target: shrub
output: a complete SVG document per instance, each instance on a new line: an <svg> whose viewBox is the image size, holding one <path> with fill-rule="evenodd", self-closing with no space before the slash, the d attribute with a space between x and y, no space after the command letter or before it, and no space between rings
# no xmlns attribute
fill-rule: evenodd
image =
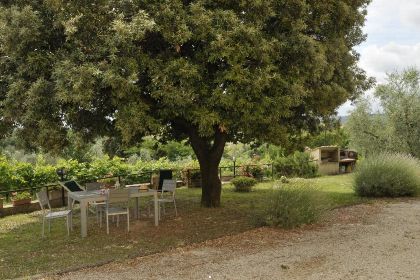
<svg viewBox="0 0 420 280"><path fill-rule="evenodd" d="M190 170L189 175L190 173L190 178L194 180L200 180L201 178L201 174L200 170Z"/></svg>
<svg viewBox="0 0 420 280"><path fill-rule="evenodd" d="M418 174L420 167L418 160L410 156L399 154L393 154L385 153L370 157L362 161L357 168L355 173L354 186L355 191L359 196L374 197L390 197L413 196L417 193L420 186L420 175Z"/></svg>
<svg viewBox="0 0 420 280"><path fill-rule="evenodd" d="M17 181L15 187L21 188L25 187L29 187L29 182L33 176L33 169L31 164L22 162L14 162L12 166L12 171L14 176L11 178L16 180Z"/></svg>
<svg viewBox="0 0 420 280"><path fill-rule="evenodd" d="M47 165L37 165L36 167L35 165L33 177L30 182L32 187L37 187L45 185L51 183L53 183L59 180L59 178L54 167L55 166Z"/></svg>
<svg viewBox="0 0 420 280"><path fill-rule="evenodd" d="M296 152L290 156L277 158L274 162L274 168L277 174L285 176L296 176L306 178L311 178L317 176L317 165L312 162L309 154L302 152Z"/></svg>
<svg viewBox="0 0 420 280"><path fill-rule="evenodd" d="M264 175L264 172L262 167L258 165L246 165L244 168L244 173L247 174L251 175L254 178L258 180L262 180Z"/></svg>
<svg viewBox="0 0 420 280"><path fill-rule="evenodd" d="M11 173L11 167L7 161L5 157L1 157L0 155L0 191L10 190L10 182L12 174Z"/></svg>
<svg viewBox="0 0 420 280"><path fill-rule="evenodd" d="M257 184L257 182L254 178L248 177L237 177L233 179L232 178L231 182L234 186L235 187L235 191L240 192L249 192L251 191L253 186Z"/></svg>
<svg viewBox="0 0 420 280"><path fill-rule="evenodd" d="M310 224L319 220L327 208L325 197L322 192L308 184L302 180L301 180L292 184L283 185L275 187L270 195L267 207L264 212L262 217L266 224L272 226L286 228L288 229L297 227L304 224Z"/></svg>
<svg viewBox="0 0 420 280"><path fill-rule="evenodd" d="M30 193L25 191L23 192L19 192L14 195L13 196L12 200L16 201L20 200L31 199L32 197Z"/></svg>

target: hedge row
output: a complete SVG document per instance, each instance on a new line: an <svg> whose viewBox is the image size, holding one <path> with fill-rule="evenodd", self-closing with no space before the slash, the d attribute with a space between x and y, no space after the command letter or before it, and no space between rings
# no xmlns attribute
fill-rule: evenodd
<svg viewBox="0 0 420 280"><path fill-rule="evenodd" d="M281 157L277 158L274 162L274 166L275 172L278 176L296 177L311 178L318 176L318 168L316 164L312 160L309 154L304 152L300 152L296 151L295 153L286 157Z"/></svg>
<svg viewBox="0 0 420 280"><path fill-rule="evenodd" d="M86 182L93 181L99 178L110 177L119 175L123 176L162 169L171 169L175 170L196 169L199 167L198 162L190 160L184 161L170 161L165 158L155 161L145 161L134 159L125 160L121 158L115 157L111 159L107 157L95 159L91 162L79 162L76 160L59 160L56 165L46 164L42 157L34 164L23 162L19 162L0 156L0 191L6 191L27 188L33 188L56 182L60 179L55 170L63 168L66 172L66 178L76 179L81 182ZM240 172L252 176L257 179L261 179L264 171L261 166L254 166L251 164L259 164L259 162L239 162L244 166ZM148 180L150 175L146 173L144 176L126 176L126 183L137 182L141 179ZM223 161L220 166L232 166L232 161ZM179 178L183 177L179 174L174 174Z"/></svg>
<svg viewBox="0 0 420 280"><path fill-rule="evenodd" d="M56 172L57 169L64 168L66 171L66 177L74 179L83 182L91 181L100 178L117 175L125 175L135 173L140 173L146 171L162 169L176 169L180 167L179 163L171 162L165 159L157 161L149 162L138 161L133 163L124 161L123 159L116 157L112 159L106 158L97 159L89 163L79 162L76 160L61 160L55 165L46 164L41 161L35 164L13 161L0 156L0 191L5 191L26 188L32 188L56 182L60 179Z"/></svg>

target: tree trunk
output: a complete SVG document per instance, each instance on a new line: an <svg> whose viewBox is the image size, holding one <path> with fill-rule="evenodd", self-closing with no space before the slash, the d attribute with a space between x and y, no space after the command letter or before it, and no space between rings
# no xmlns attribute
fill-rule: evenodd
<svg viewBox="0 0 420 280"><path fill-rule="evenodd" d="M216 126L215 131L214 139L200 137L197 130L190 130L190 140L191 144L200 164L201 180L202 190L201 205L205 207L219 207L221 199L221 183L218 172L219 165L224 149L226 141L226 134L217 127Z"/></svg>
<svg viewBox="0 0 420 280"><path fill-rule="evenodd" d="M201 201L201 205L205 207L219 207L221 198L221 181L218 172L218 168L219 164L215 162L209 162L200 162L201 179L202 193Z"/></svg>

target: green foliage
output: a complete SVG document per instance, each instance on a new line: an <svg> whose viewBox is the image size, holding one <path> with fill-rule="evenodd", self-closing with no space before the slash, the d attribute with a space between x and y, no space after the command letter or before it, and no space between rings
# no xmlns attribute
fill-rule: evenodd
<svg viewBox="0 0 420 280"><path fill-rule="evenodd" d="M307 146L314 148L322 146L337 146L341 148L348 148L349 144L349 136L347 131L343 128L336 128L338 129L321 131L318 135L312 136L308 141Z"/></svg>
<svg viewBox="0 0 420 280"><path fill-rule="evenodd" d="M200 170L190 170L189 173L190 178L195 180L197 179L201 179L201 174Z"/></svg>
<svg viewBox="0 0 420 280"><path fill-rule="evenodd" d="M371 156L363 160L358 166L355 174L354 183L355 192L360 196L373 197L388 197L411 196L416 195L420 187L420 165L418 160L410 156L399 154L382 153L377 155Z"/></svg>
<svg viewBox="0 0 420 280"><path fill-rule="evenodd" d="M327 208L325 197L317 188L302 180L300 180L292 184L282 184L274 187L271 194L270 194L268 203L263 215L263 220L267 225L285 228L294 228L306 224L310 224L319 220Z"/></svg>
<svg viewBox="0 0 420 280"><path fill-rule="evenodd" d="M7 190L9 187L8 183L9 183L11 175L10 172L10 167L5 157L1 157L0 155L0 190Z"/></svg>
<svg viewBox="0 0 420 280"><path fill-rule="evenodd" d="M165 143L162 143L155 139L151 137L144 137L142 142L136 146L130 148L125 151L125 154L129 156L136 156L140 158L144 161L158 160L161 158L166 158L170 161L175 162L184 159L189 159L194 158L194 154L192 150L191 146L187 145L186 141L169 141Z"/></svg>
<svg viewBox="0 0 420 280"><path fill-rule="evenodd" d="M129 162L117 157L111 159L105 155L105 157L97 158L89 162L80 162L74 159L68 160L60 159L56 165L51 165L47 164L41 160L35 164L13 161L15 160L8 160L4 157L0 157L0 191L20 189L21 188L36 188L48 184L57 182L60 179L55 170L63 168L66 172L65 177L68 179L74 179L80 182L86 182L93 181L100 178L116 176L124 176L128 175L125 183L144 181L150 180L150 173L144 174L140 174L143 172L157 171L161 169L174 169L180 172L173 175L181 179L181 170L185 167L196 167L193 162L183 163L185 162L173 162L163 158L156 161L144 161L138 160L133 162Z"/></svg>
<svg viewBox="0 0 420 280"><path fill-rule="evenodd" d="M257 180L262 180L264 175L264 171L262 167L259 165L245 165L244 168L243 172L246 174L251 176Z"/></svg>
<svg viewBox="0 0 420 280"><path fill-rule="evenodd" d="M375 92L375 96L379 100L382 111L378 112L373 111L371 102L365 99L361 99L357 102L357 106L350 116L346 128L350 136L351 145L366 156L375 154L379 152L392 152L410 154L420 159L420 71L416 69L408 69L400 73L393 73L388 75L388 79L386 83L378 86Z"/></svg>
<svg viewBox="0 0 420 280"><path fill-rule="evenodd" d="M54 183L58 181L59 179L57 174L56 173L56 169L54 166L48 165L35 165L34 170L33 177L29 180L30 182L31 187L37 187L50 183Z"/></svg>
<svg viewBox="0 0 420 280"><path fill-rule="evenodd" d="M230 181L234 185L235 191L240 192L249 192L253 189L251 188L257 184L257 182L254 178L248 177L244 177L240 176L242 177L236 177Z"/></svg>
<svg viewBox="0 0 420 280"><path fill-rule="evenodd" d="M33 187L32 181L33 176L34 178L34 170L31 164L27 163L19 162L9 162L5 157L0 157L0 190L10 190L24 188Z"/></svg>
<svg viewBox="0 0 420 280"><path fill-rule="evenodd" d="M92 160L93 156L91 152L92 146L93 148L93 144L92 142L86 143L81 136L81 135L70 130L69 132L68 130L66 141L67 139L67 144L64 148L62 152L60 153L63 158L68 159L75 159L81 162L87 162L91 160Z"/></svg>
<svg viewBox="0 0 420 280"><path fill-rule="evenodd" d="M284 157L277 158L274 162L274 167L276 174L280 175L289 176L296 176L306 178L317 177L317 165L312 162L309 154L304 152L299 152L297 151L291 155Z"/></svg>
<svg viewBox="0 0 420 280"><path fill-rule="evenodd" d="M23 192L19 192L13 195L12 200L16 201L21 200L31 199L32 197L30 193L25 191Z"/></svg>

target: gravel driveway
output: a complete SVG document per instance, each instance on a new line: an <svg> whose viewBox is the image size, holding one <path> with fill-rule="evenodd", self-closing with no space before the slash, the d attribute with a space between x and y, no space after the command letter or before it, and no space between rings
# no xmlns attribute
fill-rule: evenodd
<svg viewBox="0 0 420 280"><path fill-rule="evenodd" d="M58 276L61 279L195 279L341 279L420 279L420 201L406 201L404 202L388 203L382 202L337 209L326 225L291 231L262 228L234 236L225 237L200 244L182 248L163 253L135 259L120 263L115 263Z"/></svg>

